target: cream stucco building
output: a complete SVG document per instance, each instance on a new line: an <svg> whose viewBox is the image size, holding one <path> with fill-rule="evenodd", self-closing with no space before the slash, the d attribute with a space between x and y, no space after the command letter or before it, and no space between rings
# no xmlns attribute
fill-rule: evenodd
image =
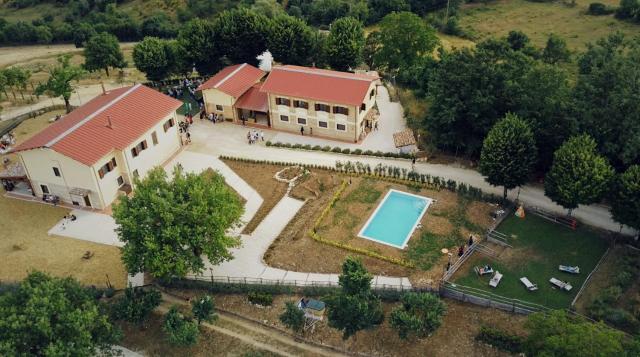
<svg viewBox="0 0 640 357"><path fill-rule="evenodd" d="M274 67L263 82L264 72L248 64L242 64L227 67L201 85L206 112L222 116L227 120L245 124L266 126L278 130L323 137L342 141L359 142L376 125L377 115L375 108L375 102L379 80L377 75L352 73L288 65Z"/></svg>
<svg viewBox="0 0 640 357"><path fill-rule="evenodd" d="M178 119L175 113L181 102L142 85L136 85L106 92L80 107L15 148L34 195L38 197L53 195L72 205L103 209L107 207L121 194L132 191L135 177L144 177L151 168L162 164L174 155L181 147L181 138L177 128Z"/></svg>

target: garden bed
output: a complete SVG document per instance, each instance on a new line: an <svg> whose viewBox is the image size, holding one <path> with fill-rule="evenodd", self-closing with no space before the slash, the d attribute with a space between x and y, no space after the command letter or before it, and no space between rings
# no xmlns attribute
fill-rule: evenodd
<svg viewBox="0 0 640 357"><path fill-rule="evenodd" d="M506 234L513 248L506 248L494 259L476 252L461 266L452 279L455 283L488 291L495 294L538 304L551 308L568 308L588 275L594 268L606 250L608 243L596 232L584 226L579 227L575 231L560 225L552 223L533 214L528 214L524 220L511 215L497 227L497 231ZM490 265L504 275L497 288L491 288L488 284L491 275L480 277L475 273L474 266ZM553 277L570 283L573 288L569 291L560 290L551 285L548 280ZM571 274L559 271L557 266L562 265L579 266L580 274ZM520 281L520 277L525 277L538 286L538 291L528 291Z"/></svg>
<svg viewBox="0 0 640 357"><path fill-rule="evenodd" d="M403 184L398 181L372 177L359 177L327 170L311 168L309 174L302 177L290 193L293 197L306 200L305 204L272 245L263 258L271 266L288 270L321 273L339 273L344 260L350 255L359 255L372 274L392 276L407 276L415 286L434 285L441 277L448 256L441 254L441 248L454 249L467 241L469 234L481 235L492 222L489 213L496 208L488 203L470 200L446 189L425 188L415 184ZM422 227L414 233L407 248L402 250L357 237L358 232L389 188L417 194L434 199L421 221ZM263 188L275 185L273 175L284 166L225 160L228 165L252 185L263 183ZM343 182L348 182L335 204L319 222L317 234L325 243L313 239L310 235L318 219L333 199ZM415 269L394 263L389 260L401 260L409 262ZM334 245L348 245L352 250L341 248ZM388 261L375 256L388 257Z"/></svg>

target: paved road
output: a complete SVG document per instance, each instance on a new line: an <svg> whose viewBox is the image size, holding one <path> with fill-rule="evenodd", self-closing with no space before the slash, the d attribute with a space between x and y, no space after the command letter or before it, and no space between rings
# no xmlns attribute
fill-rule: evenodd
<svg viewBox="0 0 640 357"><path fill-rule="evenodd" d="M194 144L188 150L216 155L223 155L281 162L293 162L334 166L336 161L359 161L374 166L379 163L411 169L411 163L405 160L344 155L340 154L267 147L263 144L248 145L245 140L246 136L246 128L232 124L212 124L208 122L196 121L191 130ZM451 179L471 185L490 193L502 195L502 188L490 186L477 171L464 168L445 165L425 163L416 163L416 171L420 173L440 176L446 179ZM617 232L621 226L612 219L607 207L600 205L581 206L572 213L580 220L593 226ZM518 198L527 205L536 206L558 213L567 213L564 209L554 203L544 195L544 190L539 187L528 185L523 187ZM512 190L508 193L510 198L515 199L517 194L517 190ZM267 140L274 136L274 132L264 131ZM633 230L625 227L622 232L629 234L634 234Z"/></svg>

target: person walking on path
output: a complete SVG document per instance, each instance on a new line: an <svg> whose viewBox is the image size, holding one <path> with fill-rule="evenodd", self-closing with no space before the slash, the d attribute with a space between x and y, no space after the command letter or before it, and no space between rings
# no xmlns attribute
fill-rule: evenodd
<svg viewBox="0 0 640 357"><path fill-rule="evenodd" d="M302 125L300 128L300 132L303 137L304 135L304 128Z"/></svg>
<svg viewBox="0 0 640 357"><path fill-rule="evenodd" d="M412 171L416 170L415 169L415 165L416 161L415 155L412 159Z"/></svg>
<svg viewBox="0 0 640 357"><path fill-rule="evenodd" d="M378 122L376 121L375 123L374 130L377 131L378 131Z"/></svg>

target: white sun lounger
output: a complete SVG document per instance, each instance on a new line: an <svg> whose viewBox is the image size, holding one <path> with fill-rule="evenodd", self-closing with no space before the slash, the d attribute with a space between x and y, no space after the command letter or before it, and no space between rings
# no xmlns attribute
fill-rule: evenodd
<svg viewBox="0 0 640 357"><path fill-rule="evenodd" d="M496 288L498 285L503 276L499 271L496 271L495 273L489 282L489 285L492 287Z"/></svg>
<svg viewBox="0 0 640 357"><path fill-rule="evenodd" d="M549 281L550 281L550 283L559 288L564 290L569 291L572 289L572 286L568 283L562 281L558 279L552 277Z"/></svg>
<svg viewBox="0 0 640 357"><path fill-rule="evenodd" d="M525 286L529 291L534 291L538 289L537 284L534 284L529 281L528 278L524 277L521 277L520 280Z"/></svg>
<svg viewBox="0 0 640 357"><path fill-rule="evenodd" d="M577 266L571 266L559 265L559 270L562 271L574 274L579 274L579 267Z"/></svg>

